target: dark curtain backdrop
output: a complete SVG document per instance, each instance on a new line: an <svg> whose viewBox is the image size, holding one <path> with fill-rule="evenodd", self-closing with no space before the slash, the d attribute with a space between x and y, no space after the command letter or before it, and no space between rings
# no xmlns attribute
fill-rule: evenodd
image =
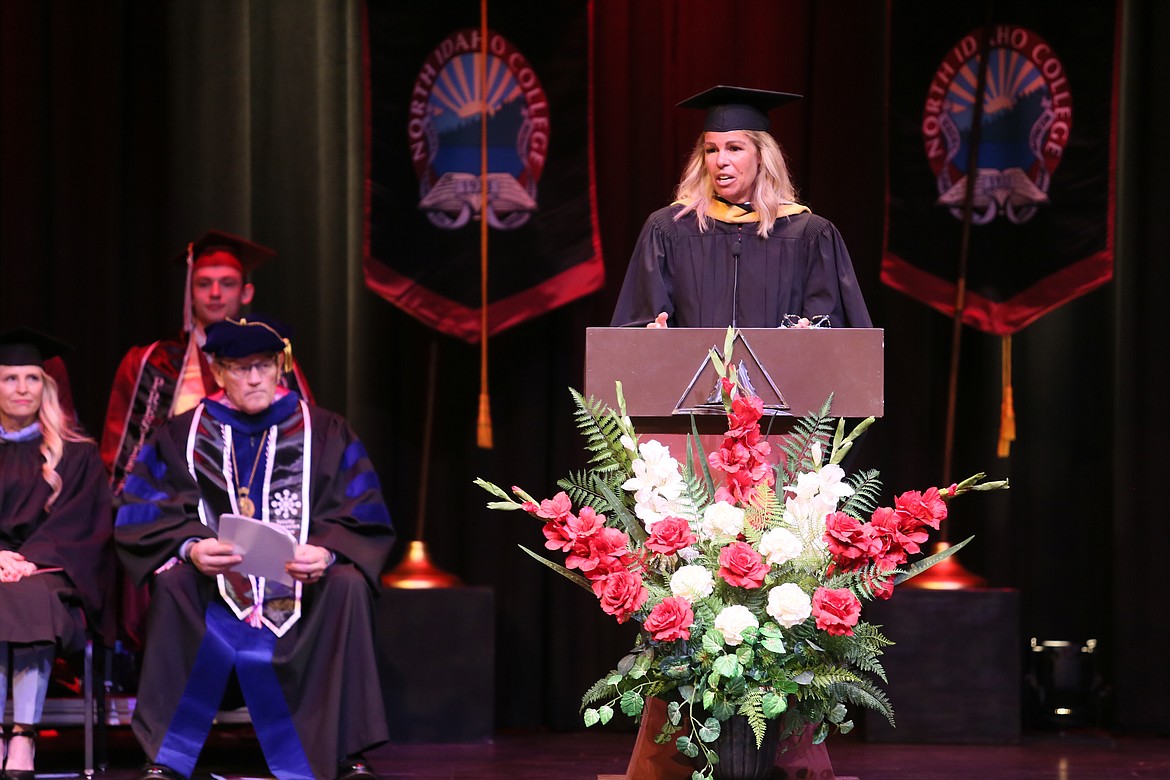
<svg viewBox="0 0 1170 780"><path fill-rule="evenodd" d="M886 6L849 0L752 0L734 5L694 0L594 0L597 182L608 283L603 291L496 337L489 344L495 449L475 449L478 349L434 334L364 289L361 280L363 177L362 7L357 0L169 0L159 3L4 0L0 9L0 327L25 323L48 329L77 345L68 362L82 422L97 430L116 362L127 347L172 333L181 323L182 270L172 260L199 231L213 226L249 235L278 249L278 259L257 273L257 309L276 313L297 327L296 349L322 404L347 415L371 451L405 542L420 528L437 565L496 593L497 726L577 728L579 695L629 646L630 628L613 625L579 589L526 559L515 545L540 546L539 525L521 516L487 512L474 476L551 495L558 477L583 464L566 388L581 386L585 327L606 324L630 250L644 216L667 201L700 122L673 103L718 82L801 91L807 99L773 117L805 201L837 224L849 245L876 324L886 329L886 417L868 434L855 465L880 467L890 490L927 486L940 480L951 322L878 283L883 219L885 69ZM1019 588L1023 594L1022 637L1100 641L1117 727L1170 733L1170 675L1149 654L1167 641L1159 539L1166 515L1159 476L1166 471L1168 361L1159 309L1167 292L1166 150L1157 137L1167 118L1167 6L1155 0L1127 0L1116 280L1016 335L1014 371L1019 437L1008 460L995 458L999 405L999 340L970 330L963 335L955 475L983 470L1013 479L1013 491L954 504L952 538L978 535L961 560L996 586ZM429 485L419 485L428 353L433 342L439 357Z"/></svg>

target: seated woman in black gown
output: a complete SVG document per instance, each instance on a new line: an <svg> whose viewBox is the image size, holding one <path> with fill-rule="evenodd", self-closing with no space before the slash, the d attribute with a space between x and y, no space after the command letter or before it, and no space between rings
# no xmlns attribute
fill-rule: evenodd
<svg viewBox="0 0 1170 780"><path fill-rule="evenodd" d="M0 335L0 713L11 681L14 723L5 727L4 776L16 780L32 780L36 730L42 714L53 661L58 651L74 651L84 647L86 626L94 626L113 580L112 518L107 477L95 443L69 425L59 403L56 381L43 369L44 361L64 351L64 345L34 330L19 329Z"/></svg>

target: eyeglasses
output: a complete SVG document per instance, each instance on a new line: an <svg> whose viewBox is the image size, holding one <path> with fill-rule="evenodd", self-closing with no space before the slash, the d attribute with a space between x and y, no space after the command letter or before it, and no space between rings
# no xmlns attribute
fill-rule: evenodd
<svg viewBox="0 0 1170 780"><path fill-rule="evenodd" d="M278 367L276 358L267 358L243 364L239 363L231 363L224 361L217 361L222 368L235 379L244 379L250 377L254 370L262 376L268 376L275 373Z"/></svg>

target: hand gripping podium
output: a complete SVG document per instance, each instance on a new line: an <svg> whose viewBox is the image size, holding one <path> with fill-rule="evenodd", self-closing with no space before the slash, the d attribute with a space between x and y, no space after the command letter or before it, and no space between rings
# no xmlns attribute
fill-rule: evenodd
<svg viewBox="0 0 1170 780"><path fill-rule="evenodd" d="M712 349L723 359L728 330L719 328L663 329L627 328L589 328L586 334L585 394L617 409L616 382L620 381L627 412L639 434L654 436L682 461L686 451L686 435L692 432L692 418L706 453L718 447L728 423L718 395L719 376L709 357ZM836 417L881 417L884 410L883 379L884 331L880 329L739 329L732 343L732 364L741 382L763 400L767 417L760 422L764 435L782 435L789 432L797 419L820 408L832 394L831 414ZM666 705L652 699L644 714L625 775L601 775L597 780L690 780L692 767L670 744L658 745L652 741L666 719ZM836 778L824 744L813 745L811 729L791 741L777 757L776 777Z"/></svg>
<svg viewBox="0 0 1170 780"><path fill-rule="evenodd" d="M718 375L708 356L713 349L722 357L728 331L720 328L587 328L584 393L617 408L615 382L620 380L627 411L639 433L690 433L692 413L701 434L723 434L727 421L717 395ZM764 434L785 433L796 419L819 409L832 393L832 416L854 418L881 417L884 410L884 331L880 329L738 329L733 342L732 363L748 386L764 401L765 413L773 418L760 422Z"/></svg>

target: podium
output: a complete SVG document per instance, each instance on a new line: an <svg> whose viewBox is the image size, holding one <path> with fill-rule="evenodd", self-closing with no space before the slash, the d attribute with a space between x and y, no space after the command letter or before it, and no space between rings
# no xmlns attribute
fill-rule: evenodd
<svg viewBox="0 0 1170 780"><path fill-rule="evenodd" d="M639 434L654 436L677 457L685 451L686 436L692 432L692 419L705 453L717 448L728 426L724 408L718 398L719 376L709 357L712 349L723 359L728 330L720 328L653 329L637 328L589 328L586 333L586 360L584 393L617 410L616 382L621 382L626 411ZM766 436L787 434L798 419L821 408L831 394L833 417L865 418L884 415L884 331L880 329L738 329L732 343L732 363L741 379L763 400L768 418L761 420L761 430ZM652 740L665 720L665 705L652 699L643 718L625 776L603 776L598 780L690 780L692 767L671 745L656 745ZM775 778L836 778L824 745L811 744L811 730L778 756Z"/></svg>
<svg viewBox="0 0 1170 780"><path fill-rule="evenodd" d="M585 394L617 408L615 381L621 381L627 411L640 433L690 433L692 413L701 434L721 434L727 427L722 404L703 405L717 387L718 375L708 356L712 349L722 356L728 331L721 328L588 328L586 334ZM733 363L742 368L772 419L761 423L764 433L785 433L798 418L818 409L832 393L832 416L853 418L882 417L884 410L884 330L878 329L742 329L736 331L732 352Z"/></svg>

